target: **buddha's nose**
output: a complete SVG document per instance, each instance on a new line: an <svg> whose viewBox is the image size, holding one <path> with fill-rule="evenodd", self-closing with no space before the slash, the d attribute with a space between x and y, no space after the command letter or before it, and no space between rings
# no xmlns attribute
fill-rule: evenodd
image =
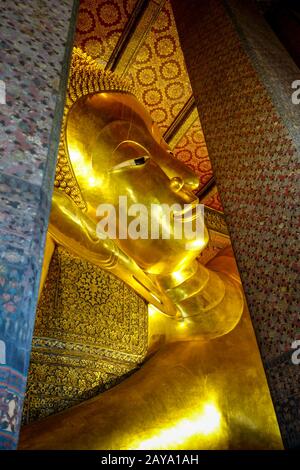
<svg viewBox="0 0 300 470"><path fill-rule="evenodd" d="M185 183L184 183L186 187L188 187L190 191L193 191L197 189L199 185L199 177L193 173L191 175L187 175L185 179Z"/></svg>
<svg viewBox="0 0 300 470"><path fill-rule="evenodd" d="M184 182L182 178L178 177L172 177L170 181L170 188L171 188L173 192L178 192L183 188L184 184Z"/></svg>
<svg viewBox="0 0 300 470"><path fill-rule="evenodd" d="M184 180L180 177L177 176L170 179L170 189L175 193L179 193L181 198L185 204L194 204L198 203L198 199L187 184L185 180Z"/></svg>
<svg viewBox="0 0 300 470"><path fill-rule="evenodd" d="M186 189L193 191L197 189L199 185L199 178L192 169L179 160L174 157L169 158L164 163L165 167L167 165L166 172L171 179L174 180L177 178L182 181Z"/></svg>

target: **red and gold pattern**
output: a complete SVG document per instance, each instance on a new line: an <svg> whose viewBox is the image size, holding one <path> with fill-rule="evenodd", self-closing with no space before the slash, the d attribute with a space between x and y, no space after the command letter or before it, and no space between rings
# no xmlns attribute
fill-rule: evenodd
<svg viewBox="0 0 300 470"><path fill-rule="evenodd" d="M205 198L202 199L201 202L202 203L206 206L218 211L223 212L223 207L220 198L220 194L219 196L218 190L216 186L215 185Z"/></svg>
<svg viewBox="0 0 300 470"><path fill-rule="evenodd" d="M136 0L80 0L80 7L78 16L76 33L74 45L80 48L94 59L98 59L101 64L106 65L112 53L136 4Z"/></svg>
<svg viewBox="0 0 300 470"><path fill-rule="evenodd" d="M138 97L143 103L149 111L153 119L158 125L163 134L172 123L184 106L192 94L192 91L179 42L177 31L170 3L167 1L162 9L144 42L130 66L130 71L129 75L137 91Z"/></svg>
<svg viewBox="0 0 300 470"><path fill-rule="evenodd" d="M213 176L211 164L209 159L206 145L199 118L186 133L182 139L176 144L174 151L175 157L182 161L187 165L199 176L200 180L199 190L200 189L205 186L212 177Z"/></svg>

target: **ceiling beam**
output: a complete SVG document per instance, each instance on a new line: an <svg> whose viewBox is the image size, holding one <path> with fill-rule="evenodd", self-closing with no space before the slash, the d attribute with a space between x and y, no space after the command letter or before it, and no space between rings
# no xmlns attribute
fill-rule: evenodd
<svg viewBox="0 0 300 470"><path fill-rule="evenodd" d="M182 109L163 136L165 141L169 144L169 146L173 149L176 145L186 133L193 124L198 117L198 113L196 108L195 101L193 95L191 95L188 101L187 101Z"/></svg>
<svg viewBox="0 0 300 470"><path fill-rule="evenodd" d="M202 201L215 186L215 179L213 175L208 182L198 191L196 193L197 197L198 197L200 202Z"/></svg>
<svg viewBox="0 0 300 470"><path fill-rule="evenodd" d="M114 50L106 66L106 70L115 71L121 75L125 75L130 66L157 18L166 0L161 0L157 2L153 0L138 0L126 26L118 41Z"/></svg>

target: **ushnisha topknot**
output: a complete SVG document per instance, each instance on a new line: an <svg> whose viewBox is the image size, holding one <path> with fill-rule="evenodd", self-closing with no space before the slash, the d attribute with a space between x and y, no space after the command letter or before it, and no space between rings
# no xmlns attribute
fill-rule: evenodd
<svg viewBox="0 0 300 470"><path fill-rule="evenodd" d="M70 106L80 98L88 94L104 91L120 91L135 94L134 89L126 80L114 73L109 71L105 71L98 63L79 48L74 48L73 51L69 78L69 82L66 106Z"/></svg>
<svg viewBox="0 0 300 470"><path fill-rule="evenodd" d="M135 91L131 84L121 77L112 72L103 70L100 64L85 53L79 48L73 47L66 98L57 160L55 182L55 187L65 192L75 202L77 206L84 210L86 205L82 197L80 189L73 171L66 146L65 132L66 128L67 116L73 104L82 97L90 94L108 91L112 91L130 93L135 95Z"/></svg>

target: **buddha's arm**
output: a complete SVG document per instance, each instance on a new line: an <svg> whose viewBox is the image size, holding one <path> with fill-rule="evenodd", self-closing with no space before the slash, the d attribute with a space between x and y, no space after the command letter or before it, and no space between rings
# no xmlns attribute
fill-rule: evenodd
<svg viewBox="0 0 300 470"><path fill-rule="evenodd" d="M96 223L77 207L74 202L63 193L55 189L52 201L52 207L48 232L56 243L63 246L75 255L107 270L114 274L130 286L146 300L161 310L171 315L175 315L175 308L172 303L159 292L157 288L149 277L138 267L136 263L121 251L113 241L109 239L101 239L97 234Z"/></svg>
<svg viewBox="0 0 300 470"><path fill-rule="evenodd" d="M75 407L28 425L22 429L19 449L79 449L84 450L121 449L278 449L282 447L280 436L268 388L251 324L249 314L245 312L244 320L231 334L207 343L194 341L169 345L157 353L136 372L120 384L94 398Z"/></svg>

